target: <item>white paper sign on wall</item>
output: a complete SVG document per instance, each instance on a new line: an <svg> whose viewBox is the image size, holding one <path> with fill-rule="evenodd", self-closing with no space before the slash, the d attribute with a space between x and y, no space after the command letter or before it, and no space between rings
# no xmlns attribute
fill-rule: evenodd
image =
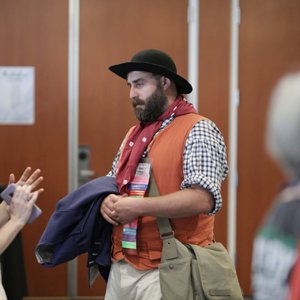
<svg viewBox="0 0 300 300"><path fill-rule="evenodd" d="M35 121L35 71L34 67L0 67L0 124L11 125L32 125Z"/></svg>

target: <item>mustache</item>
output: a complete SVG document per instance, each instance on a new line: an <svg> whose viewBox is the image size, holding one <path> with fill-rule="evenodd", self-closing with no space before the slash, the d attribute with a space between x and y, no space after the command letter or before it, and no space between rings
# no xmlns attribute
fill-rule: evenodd
<svg viewBox="0 0 300 300"><path fill-rule="evenodd" d="M145 105L145 101L141 100L142 99L135 98L134 100L133 98L132 104L135 108L137 105Z"/></svg>

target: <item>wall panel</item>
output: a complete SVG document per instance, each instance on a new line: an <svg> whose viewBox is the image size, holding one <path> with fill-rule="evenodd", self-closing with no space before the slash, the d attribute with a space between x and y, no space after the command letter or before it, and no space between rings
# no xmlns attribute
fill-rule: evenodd
<svg viewBox="0 0 300 300"><path fill-rule="evenodd" d="M23 126L19 125L0 125L1 146L0 151L0 182L6 183L10 172L14 172L18 178L25 167L29 165L35 168L41 168L45 178L43 185L45 191L41 196L38 203L44 214L35 222L24 229L22 234L23 238L25 264L27 275L28 292L30 296L53 295L62 295L66 293L66 265L49 270L37 264L34 254L34 249L48 220L57 200L67 192L67 95L68 15L68 0L0 0L0 66L34 66L36 75L35 85L36 117L35 124ZM0 90L0 101L5 101L1 96Z"/></svg>
<svg viewBox="0 0 300 300"><path fill-rule="evenodd" d="M241 0L240 53L240 67L239 71L240 89L239 135L238 150L239 185L238 194L238 254L237 269L245 294L251 294L250 284L251 262L253 238L274 196L278 191L283 180L283 176L268 156L265 150L265 129L266 117L270 94L273 87L281 75L299 66L300 56L300 21L299 17L300 9L300 0L267 0L263 1L255 0Z"/></svg>

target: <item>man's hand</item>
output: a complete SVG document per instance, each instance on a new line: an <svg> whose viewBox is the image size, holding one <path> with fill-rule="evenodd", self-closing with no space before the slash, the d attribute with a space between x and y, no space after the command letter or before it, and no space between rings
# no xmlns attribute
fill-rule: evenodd
<svg viewBox="0 0 300 300"><path fill-rule="evenodd" d="M121 195L109 194L103 201L100 208L100 211L104 219L110 223L116 226L120 224L126 224L132 221L137 217L136 210L138 203L140 199L133 198L129 197L125 194L120 196Z"/></svg>
<svg viewBox="0 0 300 300"><path fill-rule="evenodd" d="M138 217L138 212L137 214L139 204L144 200L142 198L126 197L122 198L124 199L120 199L120 201L116 201L113 206L113 209L111 213L111 217L115 220L122 224L126 224L129 223Z"/></svg>
<svg viewBox="0 0 300 300"><path fill-rule="evenodd" d="M113 225L118 226L119 224L118 220L115 219L112 215L112 214L114 210L114 204L124 197L124 196L117 195L113 194L109 194L111 195L106 196L102 202L100 209L100 211L104 219L108 222Z"/></svg>

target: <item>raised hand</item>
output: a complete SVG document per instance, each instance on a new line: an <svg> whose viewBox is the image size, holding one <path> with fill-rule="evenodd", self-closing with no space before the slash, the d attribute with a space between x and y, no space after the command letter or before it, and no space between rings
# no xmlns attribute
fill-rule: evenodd
<svg viewBox="0 0 300 300"><path fill-rule="evenodd" d="M28 185L24 185L20 186L21 185L17 186L13 196L10 204L9 209L10 218L16 222L19 222L21 226L22 225L26 224L31 214L33 206L36 201L38 197L39 193L38 191L32 192L32 186Z"/></svg>
<svg viewBox="0 0 300 300"><path fill-rule="evenodd" d="M32 169L31 167L27 167L24 171L20 178L16 183L15 180L15 176L12 172L9 176L9 184L14 183L18 186L21 186L28 185L31 187L31 191L34 191L37 187L43 180L44 179L42 176L38 176L41 174L41 170L39 169L37 169L30 175ZM38 194L39 194L44 190L41 188L37 190Z"/></svg>

